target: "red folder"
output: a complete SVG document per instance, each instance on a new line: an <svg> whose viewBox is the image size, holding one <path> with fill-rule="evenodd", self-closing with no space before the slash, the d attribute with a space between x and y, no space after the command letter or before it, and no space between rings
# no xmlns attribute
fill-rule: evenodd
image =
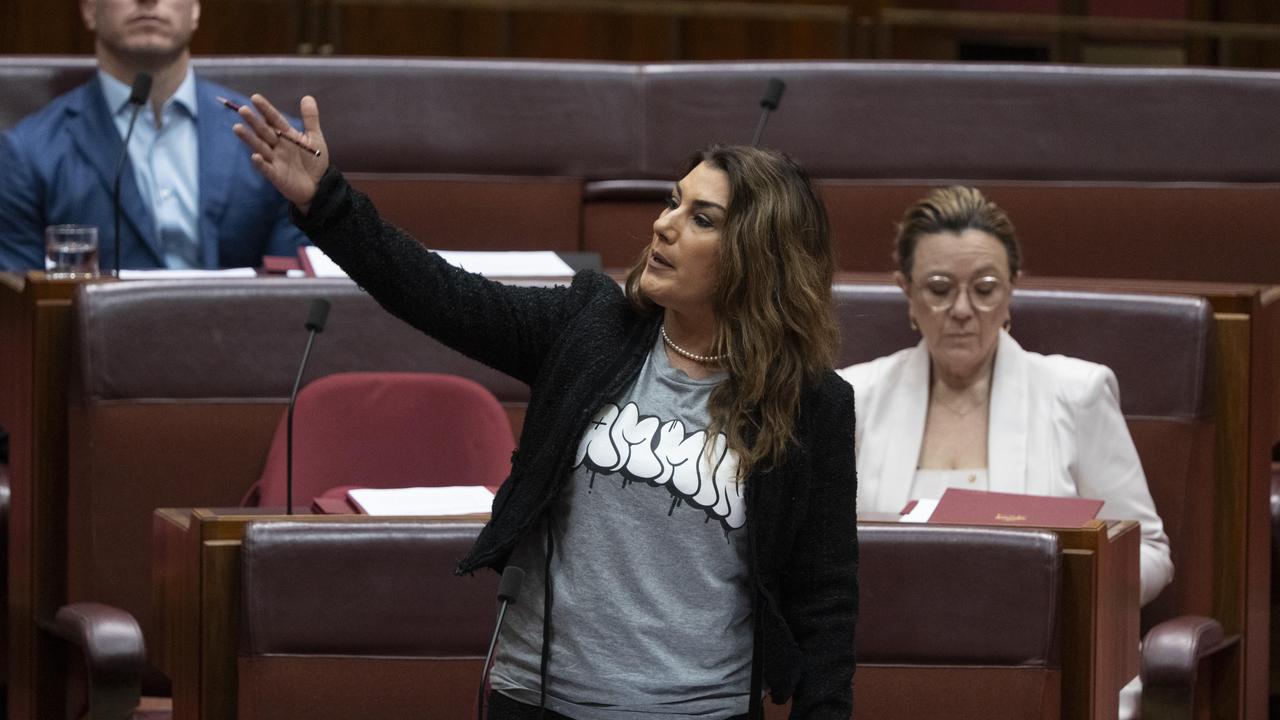
<svg viewBox="0 0 1280 720"><path fill-rule="evenodd" d="M943 495L928 522L945 524L1000 525L1069 528L1082 527L1095 518L1105 501L1073 497L1060 497L979 491L949 488Z"/></svg>
<svg viewBox="0 0 1280 720"><path fill-rule="evenodd" d="M291 270L297 270L302 268L298 259L293 257L277 256L264 256L263 261L263 272L269 275L282 275L286 274Z"/></svg>

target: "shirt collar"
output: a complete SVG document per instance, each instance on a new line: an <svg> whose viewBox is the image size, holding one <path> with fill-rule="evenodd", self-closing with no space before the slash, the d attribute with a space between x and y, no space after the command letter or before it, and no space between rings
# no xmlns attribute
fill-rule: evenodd
<svg viewBox="0 0 1280 720"><path fill-rule="evenodd" d="M99 68L97 75L108 106L112 111L113 115L118 115L126 110L131 92L131 86L115 78ZM193 68L188 67L186 75L174 94L165 104L176 103L185 110L192 118L197 115L197 100Z"/></svg>

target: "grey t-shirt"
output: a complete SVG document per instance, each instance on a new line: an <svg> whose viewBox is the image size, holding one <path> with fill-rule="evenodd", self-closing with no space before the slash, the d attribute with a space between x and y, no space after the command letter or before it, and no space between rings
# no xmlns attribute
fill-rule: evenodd
<svg viewBox="0 0 1280 720"><path fill-rule="evenodd" d="M671 367L659 338L633 385L615 402L598 409L580 443L569 484L550 517L554 547L550 569L553 593L547 708L576 720L620 720L693 717L720 720L747 712L752 648L744 486L736 482L737 459L718 432L707 457L708 396L725 375L696 380ZM509 608L492 676L492 688L533 706L539 703L546 527L539 527L515 549L509 561L527 572L518 603Z"/></svg>

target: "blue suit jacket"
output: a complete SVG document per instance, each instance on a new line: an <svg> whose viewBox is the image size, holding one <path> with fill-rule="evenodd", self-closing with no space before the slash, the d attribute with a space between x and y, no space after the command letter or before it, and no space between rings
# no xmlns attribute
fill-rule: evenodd
<svg viewBox="0 0 1280 720"><path fill-rule="evenodd" d="M43 229L50 224L72 223L96 225L99 229L101 269L114 265L112 191L115 165L123 147L96 76L87 83L63 95L0 136L0 270L44 269ZM289 222L287 201L251 166L248 151L230 130L238 118L214 99L218 94L247 104L244 96L196 77L199 178L199 226L203 267L260 267L263 255L295 255L297 245L306 244L305 237ZM130 165L126 163L121 188L121 268L164 268L164 260L151 211L145 207Z"/></svg>

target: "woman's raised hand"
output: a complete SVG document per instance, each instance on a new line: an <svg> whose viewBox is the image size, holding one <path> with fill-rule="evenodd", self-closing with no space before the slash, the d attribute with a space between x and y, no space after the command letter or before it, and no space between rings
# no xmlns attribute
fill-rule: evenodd
<svg viewBox="0 0 1280 720"><path fill-rule="evenodd" d="M237 111L244 122L234 125L234 133L252 150L251 161L264 177L305 214L316 192L318 183L329 163L328 152L320 127L318 105L312 96L301 98L300 109L304 132L298 132L276 108L261 94L253 94L251 101L257 113L245 105ZM320 152L308 152L305 148Z"/></svg>

